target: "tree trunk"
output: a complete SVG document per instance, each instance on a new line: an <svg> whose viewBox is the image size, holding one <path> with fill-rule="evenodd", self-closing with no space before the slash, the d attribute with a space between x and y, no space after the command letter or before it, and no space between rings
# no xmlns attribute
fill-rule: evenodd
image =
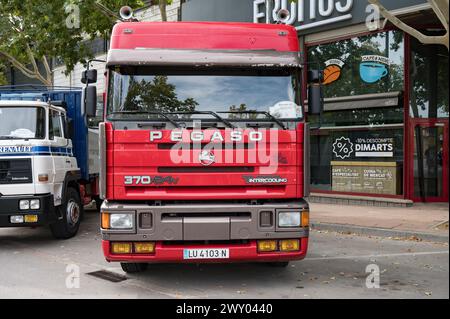
<svg viewBox="0 0 450 319"><path fill-rule="evenodd" d="M167 9L166 11L167 5L167 0L159 0L159 10L160 8L161 17L162 21L166 22L167 20Z"/></svg>

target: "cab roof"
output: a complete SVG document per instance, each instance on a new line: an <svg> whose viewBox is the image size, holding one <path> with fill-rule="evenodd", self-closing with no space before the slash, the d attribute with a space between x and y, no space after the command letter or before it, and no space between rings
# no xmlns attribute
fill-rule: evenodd
<svg viewBox="0 0 450 319"><path fill-rule="evenodd" d="M55 106L45 102L37 101L14 100L0 100L0 107L8 107L6 106L13 107L50 107L57 110L66 112L65 111L65 109L60 107Z"/></svg>
<svg viewBox="0 0 450 319"><path fill-rule="evenodd" d="M300 48L296 30L291 26L278 24L278 25L250 23L201 22L122 22L114 26L111 38L111 49L173 49L196 50L244 50L290 52L298 52Z"/></svg>

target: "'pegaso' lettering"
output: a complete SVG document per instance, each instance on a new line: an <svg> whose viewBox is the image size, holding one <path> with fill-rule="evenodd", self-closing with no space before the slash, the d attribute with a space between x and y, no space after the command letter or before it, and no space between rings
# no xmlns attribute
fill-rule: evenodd
<svg viewBox="0 0 450 319"><path fill-rule="evenodd" d="M206 131L201 131L195 130L184 135L182 130L175 130L171 132L170 137L170 142L182 142L184 136L190 140L190 142L203 142L207 141L216 142L225 142L225 135L221 131L217 130L212 132L209 139L206 136L210 134L205 134ZM244 141L245 136L243 131L237 130L230 131L225 131L225 134L227 134L232 142L240 142ZM259 142L263 141L264 137L263 133L259 131L249 131L248 134L248 142ZM163 135L162 131L150 131L150 141L152 142L159 141L163 140Z"/></svg>

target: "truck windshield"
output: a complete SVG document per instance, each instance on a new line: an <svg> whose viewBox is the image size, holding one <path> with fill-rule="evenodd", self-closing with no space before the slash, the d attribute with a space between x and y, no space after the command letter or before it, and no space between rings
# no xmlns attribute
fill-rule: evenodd
<svg viewBox="0 0 450 319"><path fill-rule="evenodd" d="M0 140L15 139L43 139L45 136L45 109L41 107L0 107Z"/></svg>
<svg viewBox="0 0 450 319"><path fill-rule="evenodd" d="M230 69L203 70L163 69L140 67L127 67L111 69L109 79L108 118L114 120L137 118L161 117L157 113L169 114L174 113L212 112L219 113L222 118L233 120L239 119L250 120L256 118L265 112L278 119L295 119L302 118L302 110L300 106L299 85L299 73L296 69L280 68Z"/></svg>

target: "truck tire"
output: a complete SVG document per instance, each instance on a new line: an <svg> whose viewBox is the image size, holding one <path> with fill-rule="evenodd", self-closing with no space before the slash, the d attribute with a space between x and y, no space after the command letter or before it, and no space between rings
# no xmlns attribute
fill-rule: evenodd
<svg viewBox="0 0 450 319"><path fill-rule="evenodd" d="M121 263L122 270L127 273L137 273L142 272L146 270L148 266L148 264L144 263Z"/></svg>
<svg viewBox="0 0 450 319"><path fill-rule="evenodd" d="M66 201L59 207L62 218L55 223L50 226L53 236L57 239L68 239L73 237L77 234L83 212L83 206L78 192L72 187L68 187L66 195Z"/></svg>

